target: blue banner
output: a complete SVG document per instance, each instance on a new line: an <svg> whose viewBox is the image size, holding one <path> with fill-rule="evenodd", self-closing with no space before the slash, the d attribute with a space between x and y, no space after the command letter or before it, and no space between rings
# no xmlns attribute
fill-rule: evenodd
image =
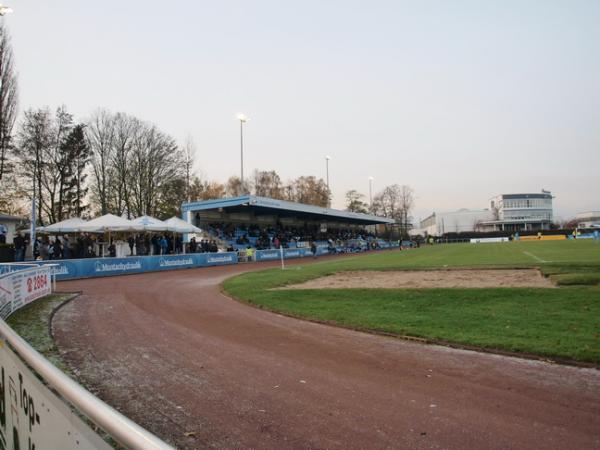
<svg viewBox="0 0 600 450"><path fill-rule="evenodd" d="M35 262L44 265L51 264L56 265L53 270L57 280L67 280L81 278L95 277L127 274L200 267L230 264L236 264L238 260L236 251L226 253L199 253L175 255L149 256L118 258L98 258L80 259L37 261Z"/></svg>

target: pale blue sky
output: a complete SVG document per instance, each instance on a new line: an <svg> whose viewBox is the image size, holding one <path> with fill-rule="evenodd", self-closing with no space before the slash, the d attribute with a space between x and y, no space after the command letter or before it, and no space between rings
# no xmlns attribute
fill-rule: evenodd
<svg viewBox="0 0 600 450"><path fill-rule="evenodd" d="M239 174L239 140L236 113L243 112L252 119L246 126L245 169L275 169L286 179L309 173L325 177L325 155L331 155L330 174L335 206L343 207L343 193L353 187L368 196L368 176L375 177L374 190L393 183L412 185L417 195L416 219L435 211L487 207L489 198L500 193L551 190L555 195L555 214L567 218L582 210L600 209L600 1L328 1L101 1L6 1L15 11L4 20L11 30L20 80L21 110L48 105L53 108L63 103L81 121L98 107L127 112L153 122L182 142L189 132L198 145L198 170L206 177L224 182L231 174Z"/></svg>

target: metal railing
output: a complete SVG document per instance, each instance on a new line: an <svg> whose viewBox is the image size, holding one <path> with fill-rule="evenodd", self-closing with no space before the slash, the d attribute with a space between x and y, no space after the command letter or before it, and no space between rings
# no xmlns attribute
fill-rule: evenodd
<svg viewBox="0 0 600 450"><path fill-rule="evenodd" d="M0 318L0 334L29 366L47 383L54 389L77 410L98 426L120 444L128 449L141 450L171 450L175 449L119 412L92 394L52 364L32 347Z"/></svg>

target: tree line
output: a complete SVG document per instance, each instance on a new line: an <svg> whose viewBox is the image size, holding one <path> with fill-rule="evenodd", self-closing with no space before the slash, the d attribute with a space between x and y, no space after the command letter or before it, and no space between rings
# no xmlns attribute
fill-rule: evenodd
<svg viewBox="0 0 600 450"><path fill-rule="evenodd" d="M83 121L76 121L64 105L52 111L47 107L26 109L17 124L18 86L10 38L4 26L0 24L0 211L28 216L28 204L36 198L36 218L39 224L53 223L72 217L89 217L109 213L130 218L145 215L165 218L179 214L182 202L215 199L249 194L326 207L330 202L331 194L324 180L308 174L284 182L275 170L255 170L250 179L242 182L238 176L232 176L224 183L200 178L194 171L196 147L191 137L182 145L155 125L129 114L99 108ZM353 190L346 193L347 211L370 212L406 222L412 205L412 190L407 186L391 185L376 195L369 206L365 203L361 194Z"/></svg>

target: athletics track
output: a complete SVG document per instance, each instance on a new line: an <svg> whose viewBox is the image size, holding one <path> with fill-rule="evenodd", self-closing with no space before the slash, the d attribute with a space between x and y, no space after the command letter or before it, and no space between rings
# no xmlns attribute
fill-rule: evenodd
<svg viewBox="0 0 600 450"><path fill-rule="evenodd" d="M59 310L52 323L56 342L64 357L96 394L146 428L180 448L329 449L434 448L467 449L600 449L600 371L415 343L292 319L244 305L221 294L219 284L234 274L277 265L262 263L60 282L59 291L82 291L82 295ZM290 264L308 264L305 259Z"/></svg>

